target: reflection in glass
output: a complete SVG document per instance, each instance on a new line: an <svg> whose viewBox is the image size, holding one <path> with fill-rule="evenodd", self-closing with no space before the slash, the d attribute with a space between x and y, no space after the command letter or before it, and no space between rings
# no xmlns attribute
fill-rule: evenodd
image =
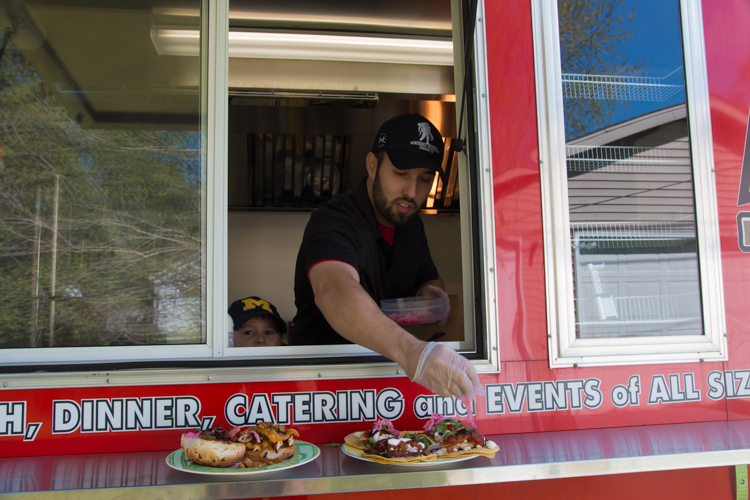
<svg viewBox="0 0 750 500"><path fill-rule="evenodd" d="M571 239L573 255L577 337L582 338L702 334L692 172L684 76L679 5L677 1L652 2L645 0L600 0L596 1L558 0Z"/></svg>
<svg viewBox="0 0 750 500"><path fill-rule="evenodd" d="M203 239L202 208L204 142L200 133L199 57L158 56L149 34L155 24L200 25L200 0L126 3L50 2L0 2L0 30L7 29L11 37L0 62L0 291L0 347L47 347L189 343L203 343L201 243ZM172 3L182 14L173 17L163 12Z"/></svg>

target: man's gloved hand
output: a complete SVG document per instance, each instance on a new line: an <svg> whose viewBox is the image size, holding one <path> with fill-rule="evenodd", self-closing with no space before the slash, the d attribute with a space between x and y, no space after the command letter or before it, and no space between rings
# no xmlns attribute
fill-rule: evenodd
<svg viewBox="0 0 750 500"><path fill-rule="evenodd" d="M446 291L434 285L426 285L417 292L416 296L428 299L444 298L445 304L445 312L443 317L438 326L446 325L445 324L449 318L451 310L450 299Z"/></svg>
<svg viewBox="0 0 750 500"><path fill-rule="evenodd" d="M483 394L483 387L473 366L469 361L449 347L431 341L422 352L414 376L411 380L422 385L437 394L447 397L454 396L458 399L472 401Z"/></svg>

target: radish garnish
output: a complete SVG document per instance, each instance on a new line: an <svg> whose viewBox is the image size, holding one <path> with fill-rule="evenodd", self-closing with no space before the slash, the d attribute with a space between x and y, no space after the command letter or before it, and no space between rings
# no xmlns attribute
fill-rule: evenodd
<svg viewBox="0 0 750 500"><path fill-rule="evenodd" d="M431 417L425 424L423 428L426 432L432 432L435 425L445 420L445 417L442 415L434 413Z"/></svg>
<svg viewBox="0 0 750 500"><path fill-rule="evenodd" d="M391 421L386 419L380 419L375 422L373 429L373 433L382 431L384 426L387 431L393 436L397 436L401 433L395 430Z"/></svg>

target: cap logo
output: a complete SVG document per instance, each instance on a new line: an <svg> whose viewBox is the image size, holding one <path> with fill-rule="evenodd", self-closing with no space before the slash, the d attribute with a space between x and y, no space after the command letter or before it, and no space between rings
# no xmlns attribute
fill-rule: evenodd
<svg viewBox="0 0 750 500"><path fill-rule="evenodd" d="M385 145L386 141L386 135L385 133L381 133L378 138L378 142L377 143L379 148L381 148Z"/></svg>
<svg viewBox="0 0 750 500"><path fill-rule="evenodd" d="M421 122L417 124L420 137L419 138L420 141L433 142L433 136L430 128L430 124L426 122Z"/></svg>
<svg viewBox="0 0 750 500"><path fill-rule="evenodd" d="M257 300L255 299L249 298L242 301L244 306L243 311L249 311L247 310L255 309L259 307L267 311L272 314L274 313L271 308L270 303L266 301L261 299Z"/></svg>
<svg viewBox="0 0 750 500"><path fill-rule="evenodd" d="M421 122L417 124L420 136L418 141L411 141L410 144L414 146L418 146L422 150L427 152L431 154L440 154L439 149L430 143L433 141L433 137L429 122Z"/></svg>

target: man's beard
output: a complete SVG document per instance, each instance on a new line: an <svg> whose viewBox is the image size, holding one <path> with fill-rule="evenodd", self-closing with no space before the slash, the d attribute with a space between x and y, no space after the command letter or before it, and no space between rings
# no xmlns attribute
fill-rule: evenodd
<svg viewBox="0 0 750 500"><path fill-rule="evenodd" d="M410 203L417 208L416 200L405 196L398 198L389 206L381 185L379 177L379 167L372 185L373 200L375 207L386 220L389 223L394 226L403 226L413 217L418 213L417 209L410 213L403 213L396 210L395 205L398 201L404 201Z"/></svg>

